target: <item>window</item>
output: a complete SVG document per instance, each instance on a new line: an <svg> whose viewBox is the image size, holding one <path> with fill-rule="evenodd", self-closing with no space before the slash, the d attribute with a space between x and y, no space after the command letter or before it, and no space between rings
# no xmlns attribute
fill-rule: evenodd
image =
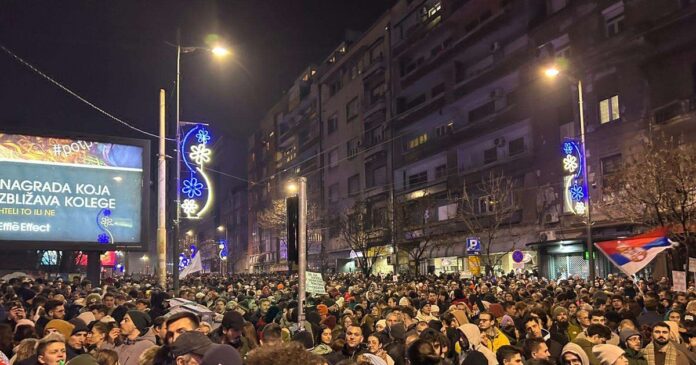
<svg viewBox="0 0 696 365"><path fill-rule="evenodd" d="M358 194L360 191L360 176L361 175L357 174L348 178L348 194L351 196Z"/></svg>
<svg viewBox="0 0 696 365"><path fill-rule="evenodd" d="M457 204L455 203L451 203L453 204L450 204L438 207L438 220L441 221L452 219L456 217L457 213Z"/></svg>
<svg viewBox="0 0 696 365"><path fill-rule="evenodd" d="M349 159L353 158L357 155L361 143L359 139L357 138L353 138L347 142L347 154Z"/></svg>
<svg viewBox="0 0 696 365"><path fill-rule="evenodd" d="M334 113L335 114L331 115L327 121L327 128L328 134L332 134L333 132L337 131L338 127L338 116Z"/></svg>
<svg viewBox="0 0 696 365"><path fill-rule="evenodd" d="M483 214L493 213L495 210L495 203L491 195L486 195L478 198L478 206L479 210L478 213Z"/></svg>
<svg viewBox="0 0 696 365"><path fill-rule="evenodd" d="M447 168L446 164L442 164L444 165L437 166L435 169L435 179L437 180L443 178L447 176Z"/></svg>
<svg viewBox="0 0 696 365"><path fill-rule="evenodd" d="M330 168L338 166L338 148L333 148L335 149L330 150L328 156L328 164Z"/></svg>
<svg viewBox="0 0 696 365"><path fill-rule="evenodd" d="M407 149L412 149L426 143L428 139L428 135L429 134L425 133L414 138L409 140L407 145Z"/></svg>
<svg viewBox="0 0 696 365"><path fill-rule="evenodd" d="M346 106L346 112L347 122L349 122L353 119L358 116L359 112L359 101L357 97L354 97Z"/></svg>
<svg viewBox="0 0 696 365"><path fill-rule="evenodd" d="M372 186L375 187L383 186L387 183L386 179L387 175L386 166L381 166L381 167L374 169L373 172Z"/></svg>
<svg viewBox="0 0 696 365"><path fill-rule="evenodd" d="M495 101L493 100L489 102L469 111L468 116L469 122L474 122L484 118L495 112Z"/></svg>
<svg viewBox="0 0 696 365"><path fill-rule="evenodd" d="M427 171L424 171L419 173L411 175L408 176L408 187L411 188L415 187L419 185L427 183L428 180Z"/></svg>
<svg viewBox="0 0 696 365"><path fill-rule="evenodd" d="M508 154L509 156L513 156L524 152L525 151L524 138L521 137L516 139L512 140L508 143Z"/></svg>
<svg viewBox="0 0 696 365"><path fill-rule="evenodd" d="M602 11L603 16L605 21L605 25L606 33L607 37L612 37L618 34L623 30L624 20L624 6L623 1L620 1Z"/></svg>
<svg viewBox="0 0 696 365"><path fill-rule="evenodd" d="M373 208L372 213L371 221L373 228L386 228L388 220L387 219L387 208L385 207L375 207L377 208Z"/></svg>
<svg viewBox="0 0 696 365"><path fill-rule="evenodd" d="M329 202L333 203L338 202L339 198L339 185L340 184L336 183L330 186L328 190L328 194Z"/></svg>
<svg viewBox="0 0 696 365"><path fill-rule="evenodd" d="M599 105L600 109L600 120L601 124L608 123L620 119L620 108L618 95L615 95L600 101Z"/></svg>
<svg viewBox="0 0 696 365"><path fill-rule="evenodd" d="M493 147L484 151L484 164L488 164L497 161L497 147Z"/></svg>
<svg viewBox="0 0 696 365"><path fill-rule="evenodd" d="M452 133L453 127L453 122L450 122L450 123L443 125L438 126L435 130L436 137L443 137L447 135Z"/></svg>
<svg viewBox="0 0 696 365"><path fill-rule="evenodd" d="M616 184L617 180L617 175L620 171L622 163L622 158L621 154L611 156L607 157L601 159L602 179L602 184L604 189L611 188Z"/></svg>

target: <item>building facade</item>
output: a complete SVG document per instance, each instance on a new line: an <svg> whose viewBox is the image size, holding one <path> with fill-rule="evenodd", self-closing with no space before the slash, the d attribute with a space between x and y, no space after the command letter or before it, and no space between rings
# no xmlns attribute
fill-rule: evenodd
<svg viewBox="0 0 696 365"><path fill-rule="evenodd" d="M551 279L588 274L585 202L579 207L571 194L572 182L563 164L563 143L580 140L581 115L585 124L587 169L581 180L588 188L573 192L589 198L592 208L591 234L594 242L633 234L644 228L603 211L609 185L626 159L636 153L634 147L663 132L686 142L693 141L696 80L696 4L690 0L631 1L503 0L483 1L442 0L400 1L360 36L343 43L318 66L312 78L316 97L306 99L319 110L314 119L301 120L305 129L317 125L321 136L312 149L320 158L310 160L321 173L281 164L266 170L255 160L262 141L278 133L278 111L293 114L286 94L252 139L249 176L283 179L299 175L308 176L314 189L311 198L324 218L317 236L322 264L339 271L355 271L355 253L331 221L351 214L351 207L361 201L369 218L369 254L375 257L372 272L415 270L422 272L479 272L484 267L501 272L535 268ZM598 273L605 274L614 269L596 252ZM268 146L278 146L275 155L292 145L278 136ZM468 242L480 242L479 255L467 253ZM561 71L551 80L542 71L552 65ZM252 216L259 211L250 199L250 226L253 237ZM260 188L252 183L250 191Z"/></svg>

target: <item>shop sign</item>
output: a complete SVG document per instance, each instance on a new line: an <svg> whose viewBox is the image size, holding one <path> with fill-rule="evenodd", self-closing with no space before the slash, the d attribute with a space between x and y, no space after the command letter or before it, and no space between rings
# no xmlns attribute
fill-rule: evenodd
<svg viewBox="0 0 696 365"><path fill-rule="evenodd" d="M466 251L467 255L480 255L481 250L481 246L480 239L476 237L468 237L466 241L467 245L466 246Z"/></svg>

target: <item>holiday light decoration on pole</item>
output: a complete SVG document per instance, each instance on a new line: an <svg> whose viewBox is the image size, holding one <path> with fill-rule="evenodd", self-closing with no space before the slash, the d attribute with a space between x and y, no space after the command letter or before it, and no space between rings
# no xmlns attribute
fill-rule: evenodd
<svg viewBox="0 0 696 365"><path fill-rule="evenodd" d="M214 197L213 190L209 177L206 171L206 165L212 161L212 151L208 146L211 140L210 132L201 124L197 124L187 131L181 142L182 159L187 171L188 175L182 182L181 193L185 196L183 200L180 204L180 208L186 219L200 219L211 208Z"/></svg>

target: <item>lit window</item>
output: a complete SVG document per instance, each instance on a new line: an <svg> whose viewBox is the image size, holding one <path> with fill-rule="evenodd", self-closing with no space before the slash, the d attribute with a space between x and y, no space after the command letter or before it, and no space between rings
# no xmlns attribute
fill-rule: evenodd
<svg viewBox="0 0 696 365"><path fill-rule="evenodd" d="M600 101L600 120L601 124L608 123L620 119L620 108L618 95L615 95Z"/></svg>
<svg viewBox="0 0 696 365"><path fill-rule="evenodd" d="M408 141L408 149L412 149L417 147L423 144L428 141L428 133L424 133L419 136Z"/></svg>

